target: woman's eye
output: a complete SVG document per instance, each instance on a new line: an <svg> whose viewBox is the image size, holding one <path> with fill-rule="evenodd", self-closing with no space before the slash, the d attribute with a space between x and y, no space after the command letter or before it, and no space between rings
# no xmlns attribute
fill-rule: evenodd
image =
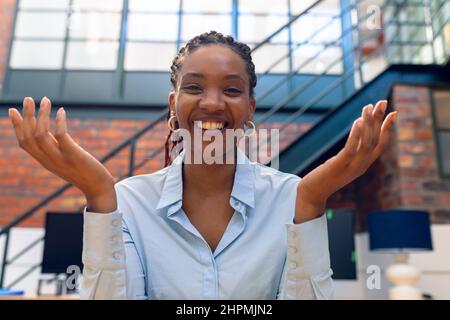
<svg viewBox="0 0 450 320"><path fill-rule="evenodd" d="M201 87L196 85L188 85L183 87L184 90L192 92L196 92L201 91Z"/></svg>
<svg viewBox="0 0 450 320"><path fill-rule="evenodd" d="M225 91L230 94L237 95L243 92L239 89L235 88L227 88Z"/></svg>

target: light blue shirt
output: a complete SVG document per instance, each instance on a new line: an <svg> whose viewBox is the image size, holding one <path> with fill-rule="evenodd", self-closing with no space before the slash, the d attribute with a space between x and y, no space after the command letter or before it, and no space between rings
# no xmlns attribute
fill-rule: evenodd
<svg viewBox="0 0 450 320"><path fill-rule="evenodd" d="M183 180L182 175L183 152L174 160L173 164L155 173L131 177L116 184L118 210L107 214L85 212L83 261L84 265L81 296L87 299L303 299L331 298L333 293L328 247L326 220L324 216L298 225L293 224L297 187L300 178L251 161L239 150L233 186L229 203L235 211L219 243L213 253L207 242L190 222L182 207Z"/></svg>

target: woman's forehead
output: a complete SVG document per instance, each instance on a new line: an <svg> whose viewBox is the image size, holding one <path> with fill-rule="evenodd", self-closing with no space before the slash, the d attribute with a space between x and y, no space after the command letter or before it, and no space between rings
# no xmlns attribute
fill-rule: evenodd
<svg viewBox="0 0 450 320"><path fill-rule="evenodd" d="M216 74L226 74L230 73L237 74L241 74L245 79L246 71L246 66L242 57L230 48L224 45L205 45L188 54L188 55L184 57L180 74L181 75L189 73Z"/></svg>

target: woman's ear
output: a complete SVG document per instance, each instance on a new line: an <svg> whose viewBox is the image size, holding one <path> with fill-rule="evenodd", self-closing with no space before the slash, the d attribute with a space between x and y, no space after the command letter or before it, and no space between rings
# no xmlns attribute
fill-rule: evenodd
<svg viewBox="0 0 450 320"><path fill-rule="evenodd" d="M175 91L171 91L169 94L168 99L170 110L174 112L175 110Z"/></svg>
<svg viewBox="0 0 450 320"><path fill-rule="evenodd" d="M256 100L253 98L251 98L250 103L249 113L249 117L250 121L252 119L256 109Z"/></svg>

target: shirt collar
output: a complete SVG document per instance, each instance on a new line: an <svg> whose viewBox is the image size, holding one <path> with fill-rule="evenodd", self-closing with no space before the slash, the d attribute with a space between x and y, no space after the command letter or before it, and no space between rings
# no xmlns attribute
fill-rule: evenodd
<svg viewBox="0 0 450 320"><path fill-rule="evenodd" d="M184 149L175 159L168 168L165 181L164 182L160 199L156 208L159 209L170 206L167 215L171 215L181 208L182 202L183 185L182 176L182 166L184 159L185 153ZM254 165L238 147L237 152L237 163L231 197L253 208L255 207L254 192L255 175L254 172Z"/></svg>

